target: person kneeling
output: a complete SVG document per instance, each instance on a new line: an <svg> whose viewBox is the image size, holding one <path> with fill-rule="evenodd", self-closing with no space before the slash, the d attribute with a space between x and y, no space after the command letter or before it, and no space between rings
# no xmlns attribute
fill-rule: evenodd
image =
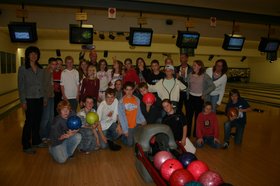
<svg viewBox="0 0 280 186"><path fill-rule="evenodd" d="M64 163L68 160L67 159L73 156L75 150L79 144L82 138L80 133L78 133L78 130L72 130L68 129L67 124L67 119L73 114L71 113L70 115L71 108L70 103L67 101L63 100L58 104L57 109L59 115L55 117L55 118L52 124L50 132L50 138L51 146L49 147L49 151L55 161L59 163Z"/></svg>

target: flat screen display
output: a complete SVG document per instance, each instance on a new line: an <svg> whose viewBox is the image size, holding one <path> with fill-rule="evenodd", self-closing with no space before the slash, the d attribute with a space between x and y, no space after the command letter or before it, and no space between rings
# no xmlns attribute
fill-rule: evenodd
<svg viewBox="0 0 280 186"><path fill-rule="evenodd" d="M88 28L82 27L75 25L70 25L69 34L69 39L70 43L75 44L93 44L93 39L94 33L93 28Z"/></svg>
<svg viewBox="0 0 280 186"><path fill-rule="evenodd" d="M243 47L245 41L245 37L244 37L240 35L235 35L225 34L223 45L223 49L228 50L237 51L241 51Z"/></svg>
<svg viewBox="0 0 280 186"><path fill-rule="evenodd" d="M153 33L153 30L148 28L130 28L130 31L129 44L133 46L151 46Z"/></svg>
<svg viewBox="0 0 280 186"><path fill-rule="evenodd" d="M181 48L197 48L200 36L201 35L197 32L182 31L178 31L177 42L176 40L176 45Z"/></svg>
<svg viewBox="0 0 280 186"><path fill-rule="evenodd" d="M266 38L261 38L261 40L258 47L258 50L262 52L276 52L278 50L280 42L278 39Z"/></svg>
<svg viewBox="0 0 280 186"><path fill-rule="evenodd" d="M9 30L10 38L12 42L33 42L37 41L38 37L37 36L36 23L24 22L13 22L8 25Z"/></svg>

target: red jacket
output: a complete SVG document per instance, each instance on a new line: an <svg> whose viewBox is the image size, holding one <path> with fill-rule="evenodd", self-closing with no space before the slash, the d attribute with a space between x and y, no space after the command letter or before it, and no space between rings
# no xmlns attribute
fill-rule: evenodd
<svg viewBox="0 0 280 186"><path fill-rule="evenodd" d="M212 112L209 114L207 114L207 115L202 112L198 114L196 129L196 134L197 138L202 138L206 136L213 136L216 138L220 137L219 136L219 131L218 120L216 114Z"/></svg>
<svg viewBox="0 0 280 186"><path fill-rule="evenodd" d="M127 71L126 71L125 75L123 79L123 83L127 82L129 81L134 83L139 84L140 80L138 75L137 74L135 69L131 69Z"/></svg>

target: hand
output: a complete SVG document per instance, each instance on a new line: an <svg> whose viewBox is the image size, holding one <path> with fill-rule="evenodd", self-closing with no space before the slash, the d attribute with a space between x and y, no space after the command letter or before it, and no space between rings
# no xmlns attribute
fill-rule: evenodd
<svg viewBox="0 0 280 186"><path fill-rule="evenodd" d="M100 122L95 122L92 126L93 129L96 129L100 124Z"/></svg>
<svg viewBox="0 0 280 186"><path fill-rule="evenodd" d="M184 147L186 144L186 138L182 138L181 143Z"/></svg>
<svg viewBox="0 0 280 186"><path fill-rule="evenodd" d="M124 136L127 137L128 137L128 132L124 133Z"/></svg>
<svg viewBox="0 0 280 186"><path fill-rule="evenodd" d="M119 135L123 134L122 133L122 129L120 125L117 125L116 131L118 134Z"/></svg>
<svg viewBox="0 0 280 186"><path fill-rule="evenodd" d="M113 113L113 111L110 111L107 115L108 117L112 117Z"/></svg>
<svg viewBox="0 0 280 186"><path fill-rule="evenodd" d="M80 108L83 108L84 104L81 100L80 102L79 105L80 103Z"/></svg>
<svg viewBox="0 0 280 186"><path fill-rule="evenodd" d="M79 102L79 96L80 98L79 93L76 97L77 102Z"/></svg>
<svg viewBox="0 0 280 186"><path fill-rule="evenodd" d="M236 117L238 116L229 116L229 120L232 121L238 118Z"/></svg>
<svg viewBox="0 0 280 186"><path fill-rule="evenodd" d="M219 144L220 144L220 143L219 139L215 138L214 139L214 143Z"/></svg>
<svg viewBox="0 0 280 186"><path fill-rule="evenodd" d="M67 101L68 99L64 94L62 97L63 100Z"/></svg>
<svg viewBox="0 0 280 186"><path fill-rule="evenodd" d="M102 133L101 138L104 143L107 143L107 139Z"/></svg>
<svg viewBox="0 0 280 186"><path fill-rule="evenodd" d="M203 139L201 138L200 137L197 141L197 143L201 145L202 143L203 145Z"/></svg>
<svg viewBox="0 0 280 186"><path fill-rule="evenodd" d="M26 103L22 103L21 106L23 110L27 110L27 104Z"/></svg>

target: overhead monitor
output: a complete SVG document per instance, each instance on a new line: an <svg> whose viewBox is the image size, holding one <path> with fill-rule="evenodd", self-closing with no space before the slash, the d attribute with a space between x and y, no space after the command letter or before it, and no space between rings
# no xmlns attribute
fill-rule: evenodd
<svg viewBox="0 0 280 186"><path fill-rule="evenodd" d="M152 41L153 31L151 28L139 28L131 27L130 29L129 44L132 46L151 46Z"/></svg>
<svg viewBox="0 0 280 186"><path fill-rule="evenodd" d="M71 44L93 44L93 42L94 32L93 27L85 27L77 25L74 25L70 24L69 27L69 40Z"/></svg>
<svg viewBox="0 0 280 186"><path fill-rule="evenodd" d="M237 51L241 51L243 47L245 41L245 37L244 37L240 35L225 34L222 48L226 50Z"/></svg>
<svg viewBox="0 0 280 186"><path fill-rule="evenodd" d="M200 33L196 32L184 31L178 31L178 34L176 44L179 48L197 48L200 36Z"/></svg>
<svg viewBox="0 0 280 186"><path fill-rule="evenodd" d="M10 38L12 42L33 42L37 41L38 37L37 36L36 23L30 22L11 22L8 26Z"/></svg>

